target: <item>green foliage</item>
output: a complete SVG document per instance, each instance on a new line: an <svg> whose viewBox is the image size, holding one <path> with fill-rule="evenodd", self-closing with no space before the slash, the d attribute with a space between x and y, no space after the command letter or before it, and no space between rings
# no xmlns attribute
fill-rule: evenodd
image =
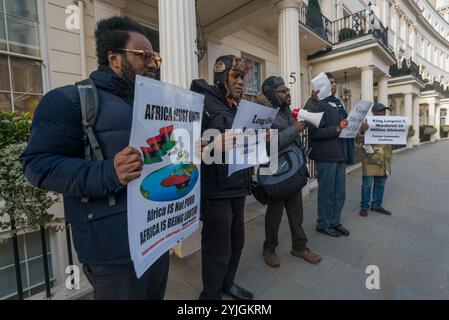
<svg viewBox="0 0 449 320"><path fill-rule="evenodd" d="M415 130L413 126L410 126L408 133L408 136L409 138L414 136L415 134Z"/></svg>
<svg viewBox="0 0 449 320"><path fill-rule="evenodd" d="M30 114L28 113L8 112L0 112L0 149L8 145L13 144L25 142L28 140L30 132Z"/></svg>
<svg viewBox="0 0 449 320"><path fill-rule="evenodd" d="M357 32L354 30L350 28L344 28L340 30L338 39L339 41L339 42L347 40L353 38L357 36Z"/></svg>
<svg viewBox="0 0 449 320"><path fill-rule="evenodd" d="M401 75L406 75L410 74L410 69L407 63L407 61L408 60L404 59L403 58L402 63L400 71Z"/></svg>
<svg viewBox="0 0 449 320"><path fill-rule="evenodd" d="M319 34L323 36L324 30L323 17L321 13L321 9L318 0L309 0L309 2L306 15L306 25L308 26Z"/></svg>
<svg viewBox="0 0 449 320"><path fill-rule="evenodd" d="M437 129L430 125L420 125L419 130L420 141L422 142L426 141L430 141L431 137L431 135L435 133L437 130Z"/></svg>
<svg viewBox="0 0 449 320"><path fill-rule="evenodd" d="M11 144L1 149L0 162L0 197L4 203L0 206L0 219L6 215L15 221L15 225L17 229L28 228L33 229L41 225L44 225L52 220L52 216L47 214L47 210L58 201L58 196L47 193L47 191L33 187L26 179L23 174L21 165L18 159L26 146L25 142L20 144ZM0 229L6 229L10 228L12 222L0 222Z"/></svg>
<svg viewBox="0 0 449 320"><path fill-rule="evenodd" d="M19 158L23 152L30 134L30 115L26 113L20 114L16 112L0 112L0 230L5 230L11 228L11 221L14 221L16 229L34 229L51 221L53 217L47 213L48 209L59 200L59 197L46 191L33 187L26 179L23 174L21 165Z"/></svg>

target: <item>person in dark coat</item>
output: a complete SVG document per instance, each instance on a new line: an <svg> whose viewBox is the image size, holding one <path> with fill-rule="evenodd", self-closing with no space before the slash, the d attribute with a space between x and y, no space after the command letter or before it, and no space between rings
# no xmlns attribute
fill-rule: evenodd
<svg viewBox="0 0 449 320"><path fill-rule="evenodd" d="M250 300L254 298L252 293L234 283L234 279L237 271L244 243L244 216L245 200L249 192L251 169L245 169L234 173L228 178L228 165L223 163L216 163L206 164L202 163L202 220L203 224L202 233L202 268L203 290L200 296L200 300L220 300L224 292L235 299L244 300ZM221 134L212 141L206 141L216 146L223 144L222 148L215 148L214 153L229 150L233 147L233 139L224 138L226 130L231 129L234 121L243 92L243 79L247 71L246 61L232 55L218 57L214 66L214 85L209 85L205 80L194 80L191 85L191 90L205 95L203 123L202 128L203 132L213 129Z"/></svg>
<svg viewBox="0 0 449 320"><path fill-rule="evenodd" d="M143 163L140 152L128 146L132 122L135 76L140 75L155 78L161 60L154 54L152 46L141 26L129 18L121 17L114 17L97 23L96 42L99 68L89 76L97 88L99 97L99 110L94 130L105 160L84 160L84 145L79 94L76 86L70 85L52 90L43 97L35 113L28 145L21 158L25 176L34 186L63 194L65 215L70 223L75 247L79 260L83 265L83 270L94 289L95 299L164 299L169 265L168 251L162 255L138 280L130 256L127 221L127 184L141 175ZM108 200L109 196L115 196L116 204L111 206ZM88 197L88 203L81 200Z"/></svg>
<svg viewBox="0 0 449 320"><path fill-rule="evenodd" d="M348 123L347 118L348 115L342 103L335 95L337 91L337 86L332 74L327 73L331 86L332 95L318 102L316 92L305 107L311 112L324 112L322 120L318 128L309 125L309 131L311 151L309 157L316 161L318 180L318 198L317 202L318 212L317 231L333 237L349 236L350 232L341 224L341 214L345 201L346 169L346 165L348 161L348 143L347 139L341 139L339 136L343 128L347 127Z"/></svg>
<svg viewBox="0 0 449 320"><path fill-rule="evenodd" d="M318 263L322 259L319 255L313 252L306 246L307 242L307 237L302 227L303 213L302 193L301 189L297 194L283 201L269 201L267 208L265 219L265 239L263 251L263 256L266 263L272 267L280 267L280 260L274 249L278 246L278 234L284 208L286 209L292 240L292 247L291 254L302 258L308 262L314 264ZM300 153L302 158L300 133L304 130L304 123L293 118L291 108L290 110L291 101L290 90L285 86L285 82L281 77L271 76L265 80L262 86L262 90L257 94L257 103L275 108L279 110L271 129L278 130L278 145L279 151L291 146Z"/></svg>

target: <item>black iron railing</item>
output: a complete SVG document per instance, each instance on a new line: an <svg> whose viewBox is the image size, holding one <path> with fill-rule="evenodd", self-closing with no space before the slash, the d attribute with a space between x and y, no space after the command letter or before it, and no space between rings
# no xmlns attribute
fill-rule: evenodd
<svg viewBox="0 0 449 320"><path fill-rule="evenodd" d="M333 37L332 30L332 22L326 17L317 9L315 7L304 5L301 9L299 14L300 16L299 23L305 26L315 33L323 39L332 42Z"/></svg>
<svg viewBox="0 0 449 320"><path fill-rule="evenodd" d="M332 42L335 44L371 34L373 36L386 48L388 48L388 28L384 27L377 16L368 8L353 14L334 21L332 24L333 29L332 33L334 38Z"/></svg>
<svg viewBox="0 0 449 320"><path fill-rule="evenodd" d="M12 227L10 240L13 248L13 257L15 269L17 291L15 295L19 301L24 299L24 290L22 280L21 268L20 253L17 236L17 232L14 221L11 222ZM46 298L51 298L52 294L51 291L52 281L50 278L50 268L48 258L47 241L47 237L44 226L41 226L39 232L41 243L42 256L43 264L43 268L44 282ZM66 221L65 225L68 257L69 265L73 265L73 259L71 247L71 235L70 226Z"/></svg>
<svg viewBox="0 0 449 320"><path fill-rule="evenodd" d="M315 179L317 178L316 165L315 161L307 157L307 166L309 171L310 177L310 179ZM309 143L309 137L308 128L306 128L301 135L301 145L307 148L310 146Z"/></svg>
<svg viewBox="0 0 449 320"><path fill-rule="evenodd" d="M423 81L419 66L411 59L405 59L399 64L395 64L391 66L389 72L392 77L397 77L410 75L422 81Z"/></svg>
<svg viewBox="0 0 449 320"><path fill-rule="evenodd" d="M388 28L385 27L374 13L370 5L364 10L334 21L331 21L326 17L315 7L304 5L300 11L299 23L315 33L323 39L334 45L352 39L370 34L378 40L384 47L388 49Z"/></svg>
<svg viewBox="0 0 449 320"><path fill-rule="evenodd" d="M425 84L425 88L421 90L424 91L435 91L439 93L447 98L449 98L449 86L447 87L443 87L445 86L441 83L437 81L435 81L432 83L430 83L426 80L424 80Z"/></svg>

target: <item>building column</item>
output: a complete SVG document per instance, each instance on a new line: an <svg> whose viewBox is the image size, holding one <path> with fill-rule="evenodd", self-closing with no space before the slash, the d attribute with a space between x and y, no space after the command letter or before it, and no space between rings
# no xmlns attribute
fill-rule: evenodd
<svg viewBox="0 0 449 320"><path fill-rule="evenodd" d="M292 101L291 106L294 108L298 108L301 101L300 96L300 46L299 27L298 23L299 19L299 9L303 4L303 0L282 0L276 2L274 5L278 12L279 62L279 66L280 74L290 89Z"/></svg>
<svg viewBox="0 0 449 320"><path fill-rule="evenodd" d="M373 87L374 83L374 66L366 66L361 68L361 99L366 101L373 102L374 100Z"/></svg>
<svg viewBox="0 0 449 320"><path fill-rule="evenodd" d="M380 3L379 8L381 12L380 17L382 23L384 27L387 27L389 24L389 1L387 0L381 0Z"/></svg>
<svg viewBox="0 0 449 320"><path fill-rule="evenodd" d="M435 126L436 112L436 107L435 103L429 103L428 108L429 108L428 119L428 124L432 126L437 127ZM431 137L431 141L434 142L436 137L434 133Z"/></svg>
<svg viewBox="0 0 449 320"><path fill-rule="evenodd" d="M158 6L159 14L160 52L163 61L161 68L161 80L184 88L189 88L192 80L198 78L198 60L195 52L196 48L195 41L197 37L196 32L196 23L195 0L185 0L181 1L175 0L159 0Z"/></svg>
<svg viewBox="0 0 449 320"><path fill-rule="evenodd" d="M436 109L435 114L435 127L437 130L437 132L435 134L435 140L439 140L441 139L440 134L440 122L441 106L439 105L437 105L435 109Z"/></svg>
<svg viewBox="0 0 449 320"><path fill-rule="evenodd" d="M336 17L335 15L336 20L339 19L343 18L342 7L342 0L336 0L335 6L336 8Z"/></svg>
<svg viewBox="0 0 449 320"><path fill-rule="evenodd" d="M382 76L381 76L378 81L378 102L384 104L387 108L388 106L388 81L389 77L386 75Z"/></svg>
<svg viewBox="0 0 449 320"><path fill-rule="evenodd" d="M413 97L412 93L406 93L404 96L404 108L405 118L406 116L409 120L410 124L413 123ZM413 147L413 143L411 138L410 137L407 141L407 146L408 148L412 148Z"/></svg>
<svg viewBox="0 0 449 320"><path fill-rule="evenodd" d="M417 34L416 27L414 24L411 28L412 36L411 47L412 45L412 60L416 63L417 44Z"/></svg>
<svg viewBox="0 0 449 320"><path fill-rule="evenodd" d="M196 18L195 0L158 0L158 6L160 45L160 53L163 60L161 67L161 80L168 83L187 89L189 88L192 81L198 78L198 59L195 53L196 49L195 39L197 39ZM173 248L176 255L182 258L200 250L201 246L200 235L200 228L191 236Z"/></svg>
<svg viewBox="0 0 449 320"><path fill-rule="evenodd" d="M413 120L412 125L415 131L415 133L413 137L412 138L412 142L413 146L418 146L420 142L419 136L420 116L419 96L414 96L413 99L413 111L412 109L413 115Z"/></svg>
<svg viewBox="0 0 449 320"><path fill-rule="evenodd" d="M401 111L401 105L402 97L396 97L395 100L395 111L394 115L397 116L403 116L402 112Z"/></svg>
<svg viewBox="0 0 449 320"><path fill-rule="evenodd" d="M395 5L394 8L394 15L393 19L394 25L394 40L393 38L394 46L394 53L397 54L399 45L399 36L400 28L399 24L400 24L399 10L399 5Z"/></svg>

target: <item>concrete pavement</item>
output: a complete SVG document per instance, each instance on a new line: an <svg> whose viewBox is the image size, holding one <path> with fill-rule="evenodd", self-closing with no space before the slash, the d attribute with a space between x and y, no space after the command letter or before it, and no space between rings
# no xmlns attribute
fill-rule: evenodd
<svg viewBox="0 0 449 320"><path fill-rule="evenodd" d="M246 224L246 242L236 280L238 284L252 291L257 299L449 299L448 267L449 263L449 164L449 140L427 144L394 155L392 174L387 181L384 207L393 212L393 216L386 216L370 211L366 219L358 215L360 202L361 168L348 175L347 184L347 198L342 217L342 223L352 232L349 238L332 238L315 232L316 212L316 189L304 198L304 227L309 239L308 247L322 255L322 260L316 267L290 255L291 241L286 215L281 223L278 253L281 260L281 268L272 268L266 265L261 255L264 236L264 207L257 203L247 205L247 214L254 218ZM182 260L172 255L166 299L197 299L202 289L201 276L201 256L198 252ZM364 284L368 276L365 272L368 265L377 265L380 271L380 290L368 290Z"/></svg>

